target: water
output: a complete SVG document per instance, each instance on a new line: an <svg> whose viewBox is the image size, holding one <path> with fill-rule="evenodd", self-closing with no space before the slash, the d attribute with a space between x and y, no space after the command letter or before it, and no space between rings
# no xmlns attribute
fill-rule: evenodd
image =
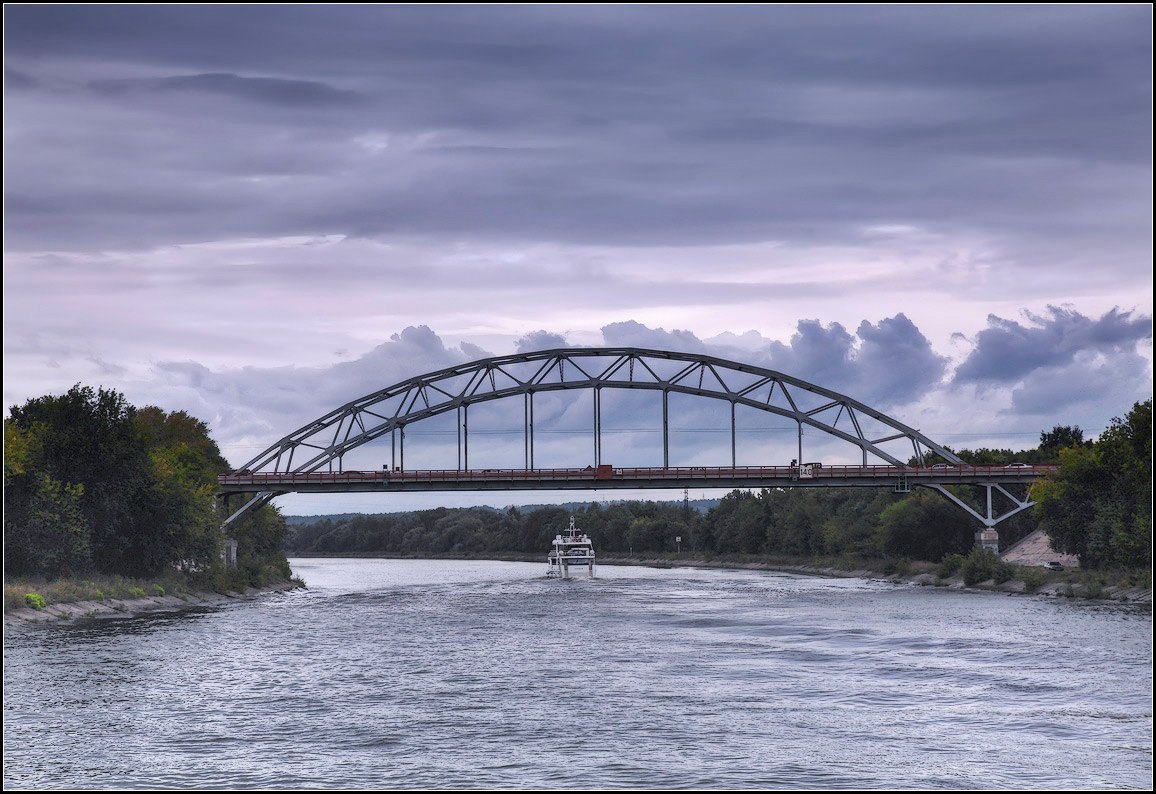
<svg viewBox="0 0 1156 794"><path fill-rule="evenodd" d="M16 627L5 635L4 778L5 788L548 788L902 788L1148 789L1152 783L1151 616L1147 608L956 592L852 579L826 579L768 572L600 567L597 580L546 580L544 563L311 559L291 561L310 589L219 607L129 619Z"/></svg>

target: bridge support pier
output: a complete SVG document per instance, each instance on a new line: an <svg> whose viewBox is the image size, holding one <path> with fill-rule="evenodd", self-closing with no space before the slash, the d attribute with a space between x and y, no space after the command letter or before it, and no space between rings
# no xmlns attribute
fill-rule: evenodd
<svg viewBox="0 0 1156 794"><path fill-rule="evenodd" d="M937 484L926 486L937 491L978 520L984 525L975 533L976 545L998 554L999 550L999 536L995 526L1010 517L1034 505L1029 493L1022 499L1007 491L1001 483L981 484L986 493L986 514L982 514L942 486ZM1000 515L995 515L993 511L993 487L1015 505L1009 510Z"/></svg>
<svg viewBox="0 0 1156 794"><path fill-rule="evenodd" d="M222 561L226 568L233 568L237 566L237 555L238 543L235 539L229 538L225 538L222 543L221 553Z"/></svg>
<svg viewBox="0 0 1156 794"><path fill-rule="evenodd" d="M976 531L975 535L976 545L995 554L999 555L999 536L998 531L991 527L987 527Z"/></svg>

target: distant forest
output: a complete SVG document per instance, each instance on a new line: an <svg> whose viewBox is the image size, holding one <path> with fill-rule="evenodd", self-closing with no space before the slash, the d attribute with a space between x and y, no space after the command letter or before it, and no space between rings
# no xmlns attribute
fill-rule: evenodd
<svg viewBox="0 0 1156 794"><path fill-rule="evenodd" d="M600 553L640 555L681 551L692 556L735 553L804 556L852 554L869 557L890 556L937 560L949 552L966 551L974 542L974 520L939 495L930 492L899 495L885 489L767 489L757 492L734 490L704 514L682 503L636 501L496 510L488 507L434 509L392 514L327 517L307 523L290 524L285 548L289 554L378 554L390 556L484 556L488 554L540 554L544 556L556 534L565 529L572 515ZM1020 538L1036 527L1029 519L1016 521L1015 535ZM929 531L916 531L915 523L927 527Z"/></svg>
<svg viewBox="0 0 1156 794"><path fill-rule="evenodd" d="M810 557L851 555L868 558L901 558L938 561L950 553L966 554L975 542L976 521L940 495L922 488L902 495L883 488L733 490L705 512L679 502L634 501L533 508L442 508L404 513L326 517L315 520L294 518L286 535L285 550L292 554L378 554L386 556L473 556L546 553L554 536L568 525L571 514L599 552L636 555L675 552L708 556L733 553ZM1080 428L1059 426L1041 433L1041 444L1032 450L988 449L956 451L968 464L999 465L1016 461L1036 464L1059 463L1061 470L1032 487L1038 506L1008 519L998 526L1003 549L1043 526L1057 550L1078 555L1084 567L1150 567L1151 510L1151 401L1136 404L1125 419L1115 419L1098 441L1086 441ZM964 486L952 490L979 510L983 489Z"/></svg>

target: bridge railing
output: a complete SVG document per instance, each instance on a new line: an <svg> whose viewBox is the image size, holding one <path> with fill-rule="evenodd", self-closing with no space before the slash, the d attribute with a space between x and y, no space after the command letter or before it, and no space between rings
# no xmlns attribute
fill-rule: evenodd
<svg viewBox="0 0 1156 794"><path fill-rule="evenodd" d="M247 487L253 490L289 489L299 485L403 483L537 481L551 482L583 480L659 480L764 479L770 480L875 478L884 479L902 476L915 479L966 478L989 481L1002 478L1019 481L1041 477L1058 467L1040 465L976 466L940 464L928 467L879 465L871 466L805 464L798 466L632 467L593 466L581 468L400 470L291 473L239 472L218 476L221 487Z"/></svg>

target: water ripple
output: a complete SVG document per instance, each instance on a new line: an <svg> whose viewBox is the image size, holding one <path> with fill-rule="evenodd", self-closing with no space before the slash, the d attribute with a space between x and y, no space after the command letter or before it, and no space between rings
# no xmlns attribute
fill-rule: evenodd
<svg viewBox="0 0 1156 794"><path fill-rule="evenodd" d="M1096 608L1032 598L992 598L867 582L748 571L613 568L593 580L547 581L539 564L307 559L293 563L312 587L268 599L118 621L94 621L5 632L4 783L7 788L242 789L838 789L1149 788L1152 781L1151 618L1144 610Z"/></svg>

